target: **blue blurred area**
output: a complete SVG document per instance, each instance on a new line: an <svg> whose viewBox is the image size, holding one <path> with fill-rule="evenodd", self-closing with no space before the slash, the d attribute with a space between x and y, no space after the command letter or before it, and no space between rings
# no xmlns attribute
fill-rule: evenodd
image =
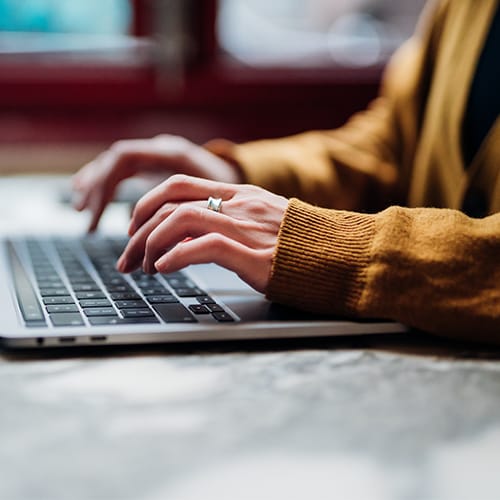
<svg viewBox="0 0 500 500"><path fill-rule="evenodd" d="M125 34L129 33L132 16L130 0L0 0L0 31L21 32L74 33L89 34Z"/></svg>

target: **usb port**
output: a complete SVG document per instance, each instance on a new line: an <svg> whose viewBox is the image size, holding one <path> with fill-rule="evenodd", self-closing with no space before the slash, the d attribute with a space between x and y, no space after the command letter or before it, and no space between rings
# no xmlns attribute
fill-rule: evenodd
<svg viewBox="0 0 500 500"><path fill-rule="evenodd" d="M103 342L107 340L107 337L105 336L91 336L90 339L93 342Z"/></svg>
<svg viewBox="0 0 500 500"><path fill-rule="evenodd" d="M60 343L72 343L76 342L76 337L60 337L59 340Z"/></svg>

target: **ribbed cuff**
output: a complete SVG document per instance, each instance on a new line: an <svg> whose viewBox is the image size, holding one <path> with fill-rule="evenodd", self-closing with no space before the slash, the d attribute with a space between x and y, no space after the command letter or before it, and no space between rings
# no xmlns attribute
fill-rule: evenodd
<svg viewBox="0 0 500 500"><path fill-rule="evenodd" d="M358 303L366 281L366 271L370 257L370 250L375 231L375 217L372 215L319 208L291 198L281 226L276 253L274 259L270 282L265 295L272 301L297 307L305 310L327 314L354 315L358 314Z"/></svg>

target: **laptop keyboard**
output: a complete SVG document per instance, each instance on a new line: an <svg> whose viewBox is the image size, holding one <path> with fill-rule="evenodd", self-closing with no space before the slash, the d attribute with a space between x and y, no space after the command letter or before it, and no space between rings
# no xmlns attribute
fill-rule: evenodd
<svg viewBox="0 0 500 500"><path fill-rule="evenodd" d="M32 239L8 243L15 288L20 310L26 325L34 327L46 326L61 327L173 323L194 323L198 321L232 322L235 318L183 272L149 275L140 270L127 275L119 273L116 269L116 261L127 242L122 239L92 237L67 239Z"/></svg>

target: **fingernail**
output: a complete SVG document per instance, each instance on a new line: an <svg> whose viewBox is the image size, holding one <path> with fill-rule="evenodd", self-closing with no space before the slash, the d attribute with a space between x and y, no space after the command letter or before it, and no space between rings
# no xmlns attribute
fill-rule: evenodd
<svg viewBox="0 0 500 500"><path fill-rule="evenodd" d="M123 272L125 272L127 265L127 259L123 256L122 256L118 259L116 267L118 271Z"/></svg>
<svg viewBox="0 0 500 500"><path fill-rule="evenodd" d="M158 259L154 264L155 269L159 272L163 272L167 270L168 266L168 259L165 257L161 257L163 258Z"/></svg>
<svg viewBox="0 0 500 500"><path fill-rule="evenodd" d="M147 274L154 274L151 271L150 267L146 259L143 259L142 266L143 271Z"/></svg>
<svg viewBox="0 0 500 500"><path fill-rule="evenodd" d="M132 220L129 225L128 231L128 235L132 237L136 230L135 224Z"/></svg>

